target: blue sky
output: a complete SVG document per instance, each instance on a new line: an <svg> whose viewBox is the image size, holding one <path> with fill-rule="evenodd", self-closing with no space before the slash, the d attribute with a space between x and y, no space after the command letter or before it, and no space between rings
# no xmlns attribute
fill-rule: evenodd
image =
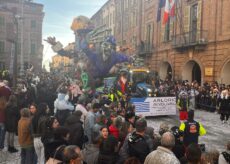
<svg viewBox="0 0 230 164"><path fill-rule="evenodd" d="M39 3L44 5L44 11L45 15L43 25L43 39L47 38L49 36L55 36L63 45L67 45L69 43L74 41L74 37L73 33L70 28L73 18L82 15L89 17L90 17L98 11L103 5L108 0L34 0L35 3ZM51 49L49 45L44 42L43 41L44 47L44 62L50 61L51 57L55 54Z"/></svg>

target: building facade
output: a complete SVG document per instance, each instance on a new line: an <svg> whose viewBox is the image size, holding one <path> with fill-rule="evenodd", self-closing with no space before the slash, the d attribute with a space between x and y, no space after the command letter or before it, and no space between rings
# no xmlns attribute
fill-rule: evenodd
<svg viewBox="0 0 230 164"><path fill-rule="evenodd" d="M50 64L50 70L52 71L65 72L65 73L68 72L73 71L75 69L74 64L74 59L72 58L68 58L70 57L63 56L59 54L56 54L56 55L52 57L52 62ZM65 47L64 48L65 51L74 52L74 49L75 43L70 43Z"/></svg>
<svg viewBox="0 0 230 164"><path fill-rule="evenodd" d="M7 69L11 70L14 58L14 55L16 49L17 58L17 64L18 70L20 66L25 65L32 64L36 70L41 70L42 68L43 47L42 42L42 26L44 15L43 9L43 5L35 3L31 1L25 0L1 0L0 3L0 63L0 69ZM15 43L17 43L17 50L15 47Z"/></svg>
<svg viewBox="0 0 230 164"><path fill-rule="evenodd" d="M157 71L161 79L165 79L167 74L171 73L174 80L187 80L191 82L195 80L201 84L207 82L217 81L220 83L230 84L230 19L228 11L230 8L230 0L177 0L175 13L175 17L170 19L166 24L162 23L164 8L159 9L159 0L115 0L115 17L114 22L115 26L115 30L114 34L119 45L126 46L131 50L126 53L135 53L145 58L146 63L152 70ZM158 11L161 13L161 19L157 19ZM101 8L104 8L111 3L108 2Z"/></svg>

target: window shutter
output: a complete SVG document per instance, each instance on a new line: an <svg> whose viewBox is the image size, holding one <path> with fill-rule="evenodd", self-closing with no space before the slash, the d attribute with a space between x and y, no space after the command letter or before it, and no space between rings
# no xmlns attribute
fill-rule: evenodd
<svg viewBox="0 0 230 164"><path fill-rule="evenodd" d="M190 6L188 5L189 6L185 6L184 11L184 19L183 17L184 21L183 20L184 23L184 32L187 33L189 32L190 26Z"/></svg>
<svg viewBox="0 0 230 164"><path fill-rule="evenodd" d="M202 10L202 1L200 1L198 2L197 17L197 37L201 38L200 34L201 36L201 33L200 33L202 29L201 28L201 24Z"/></svg>

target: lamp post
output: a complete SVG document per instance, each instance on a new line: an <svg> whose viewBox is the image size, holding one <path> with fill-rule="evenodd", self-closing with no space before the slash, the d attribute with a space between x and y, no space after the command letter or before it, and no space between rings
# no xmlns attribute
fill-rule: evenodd
<svg viewBox="0 0 230 164"><path fill-rule="evenodd" d="M21 28L21 45L20 60L20 76L22 77L24 74L24 57L23 59L24 55L24 23L22 19L20 26ZM24 0L21 0L21 18L24 18Z"/></svg>
<svg viewBox="0 0 230 164"><path fill-rule="evenodd" d="M0 9L2 9L8 12L12 13L13 17L13 21L15 28L16 28L15 33L16 34L14 39L12 38L8 38L10 39L10 43L11 41L15 46L13 58L13 73L12 71L13 77L13 89L16 89L17 81L17 77L18 73L17 69L18 55L18 42L19 26L19 21L22 17L16 14L15 12L3 5L0 5Z"/></svg>
<svg viewBox="0 0 230 164"><path fill-rule="evenodd" d="M15 44L15 51L13 63L13 88L16 89L17 81L17 64L18 48L18 31L19 33L18 25L18 21L20 18L20 16L16 15L14 15L14 23L16 27L16 36L14 44Z"/></svg>

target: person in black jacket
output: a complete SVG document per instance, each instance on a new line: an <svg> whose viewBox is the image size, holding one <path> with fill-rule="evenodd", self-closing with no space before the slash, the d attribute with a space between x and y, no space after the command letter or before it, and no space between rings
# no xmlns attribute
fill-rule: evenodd
<svg viewBox="0 0 230 164"><path fill-rule="evenodd" d="M220 97L218 101L219 108L220 118L222 122L223 123L227 123L228 119L229 119L230 111L230 99L229 95L228 90L223 90Z"/></svg>
<svg viewBox="0 0 230 164"><path fill-rule="evenodd" d="M60 160L62 160L62 155L58 154L55 155L56 150L57 150L58 147L63 146L61 145L67 146L69 145L68 140L69 142L69 130L67 128L63 127L60 127L56 128L53 132L53 137L51 137L44 142L45 152L45 156L46 162L50 157L53 158L55 156L55 159Z"/></svg>
<svg viewBox="0 0 230 164"><path fill-rule="evenodd" d="M51 141L52 143L54 140L54 134L55 128L56 130L59 126L60 127L59 123L56 117L52 116L51 116L49 117L48 117L45 123L46 125L46 129L44 134L41 138L41 140L44 146L45 160L47 161L50 156L50 154L49 156L50 152L46 152L50 149L46 147L48 146L46 145L49 145Z"/></svg>
<svg viewBox="0 0 230 164"><path fill-rule="evenodd" d="M119 163L125 162L123 161L129 157L135 157L139 159L141 163L143 163L147 155L152 151L153 147L153 142L151 138L147 135L145 133L147 125L147 123L145 119L143 118L141 118L137 120L135 124L136 126L136 131L135 131L127 136L122 147L121 148L119 154L120 156Z"/></svg>
<svg viewBox="0 0 230 164"><path fill-rule="evenodd" d="M118 159L118 152L117 154L118 148L118 142L116 138L114 136L110 135L111 136L107 136L109 137L107 138L102 139L102 141L100 145L98 160L97 164L116 164L116 163Z"/></svg>
<svg viewBox="0 0 230 164"><path fill-rule="evenodd" d="M84 133L83 124L81 120L80 121L82 113L82 112L78 110L76 111L66 119L65 123L65 127L69 129L70 134L69 139L69 144L72 145L77 145L81 150L84 143Z"/></svg>
<svg viewBox="0 0 230 164"><path fill-rule="evenodd" d="M6 114L6 118L5 123L7 133L8 131L7 139L8 147L8 151L11 153L18 152L18 151L14 146L14 135L16 134L17 130L18 122L20 117L19 110L17 106L17 97L15 95L11 95L9 98L9 101L8 101L5 114Z"/></svg>

